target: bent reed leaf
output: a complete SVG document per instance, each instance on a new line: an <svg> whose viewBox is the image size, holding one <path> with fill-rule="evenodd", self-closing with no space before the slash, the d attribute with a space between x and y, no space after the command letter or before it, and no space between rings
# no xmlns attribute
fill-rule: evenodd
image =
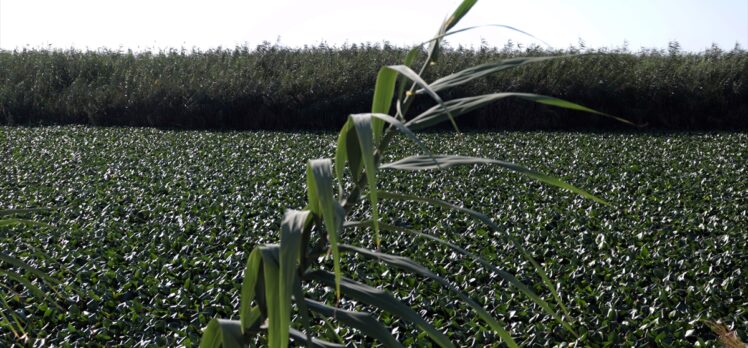
<svg viewBox="0 0 748 348"><path fill-rule="evenodd" d="M467 250L447 240L429 234L406 228L384 223L380 223L380 228L385 231L396 232L408 234L444 245L461 254L473 259L496 274L511 285L518 289L519 291L541 307L545 312L551 316L568 331L577 337L579 336L569 323L565 321L557 312L553 310L547 302L536 294L533 290L520 281L512 274L500 269L488 261L478 255ZM369 226L373 223L370 221L364 221L346 222L345 227Z"/></svg>
<svg viewBox="0 0 748 348"><path fill-rule="evenodd" d="M501 228L486 215L475 210L463 207L438 199L429 198L406 194L397 193L385 191L380 191L381 198L405 201L413 201L426 203L462 212L467 214L474 219L483 223L490 229L495 232L501 233ZM533 266L536 272L541 278L545 286L552 294L557 303L567 317L571 317L568 310L562 301L560 296L547 275L545 271L537 262L527 250L522 243L519 242L516 237L510 234L503 234L509 238L513 245L521 251L523 255Z"/></svg>
<svg viewBox="0 0 748 348"><path fill-rule="evenodd" d="M555 177L544 174L513 163L498 160L475 157L454 155L434 155L432 156L410 156L397 161L381 165L380 168L385 169L394 169L415 171L418 170L427 170L445 168L461 165L488 164L494 164L504 168L544 183L570 191L583 197L605 205L610 205L608 202L586 191L565 182Z"/></svg>
<svg viewBox="0 0 748 348"><path fill-rule="evenodd" d="M388 347L403 347L389 332L382 324L375 319L373 315L369 313L357 312L339 309L328 306L323 303L308 299L303 299L309 309L322 315L329 318L333 318L351 327L359 330L369 336L376 339L381 343Z"/></svg>
<svg viewBox="0 0 748 348"><path fill-rule="evenodd" d="M397 316L401 319L415 325L437 344L442 347L454 347L447 337L429 323L411 308L400 301L386 291L343 277L341 283L342 292L345 296L388 312ZM317 281L328 286L334 285L334 275L326 271L320 270L316 270L307 273L306 275L309 279Z"/></svg>
<svg viewBox="0 0 748 348"><path fill-rule="evenodd" d="M314 213L322 216L327 233L328 240L333 256L334 272L336 276L336 296L339 301L340 295L339 280L342 274L340 268L340 258L338 248L338 236L342 229L344 211L339 202L333 199L333 183L332 162L328 159L309 160L307 167L308 196L310 206L315 206L319 209Z"/></svg>
<svg viewBox="0 0 748 348"><path fill-rule="evenodd" d="M241 324L239 321L234 320L216 319L212 319L209 323L207 327L203 332L199 347L202 348L240 348L246 346L242 335Z"/></svg>
<svg viewBox="0 0 748 348"><path fill-rule="evenodd" d="M293 288L296 280L296 276L300 254L302 235L311 217L310 211L305 211L287 210L281 225L279 257L279 282L278 289L279 303L278 308L280 315L278 320L279 334L281 342L288 342L289 338L288 329L291 325L291 308ZM330 194L332 189L330 181ZM330 166L328 159L327 166Z"/></svg>
<svg viewBox="0 0 748 348"><path fill-rule="evenodd" d="M369 191L370 202L372 211L372 218L375 222L379 220L377 189L377 169L374 157L375 151L374 147L373 130L374 125L371 114L359 114L350 116L360 144L362 160L363 159ZM375 236L375 241L378 249L381 242L379 232L379 227L376 222L374 226Z"/></svg>
<svg viewBox="0 0 748 348"><path fill-rule="evenodd" d="M457 295L464 302L476 312L480 318L490 326L509 347L519 347L509 333L504 328L505 324L496 319L487 312L483 307L461 291L444 278L437 275L425 267L406 257L382 253L341 243L340 247L341 251L353 252L366 257L382 261L389 265L397 267L409 272L434 280Z"/></svg>
<svg viewBox="0 0 748 348"><path fill-rule="evenodd" d="M630 125L637 126L636 124L624 119L588 108L581 105L570 102L557 98L530 93L508 92L503 92L453 99L445 102L446 109L450 111L453 117L457 117L501 99L512 97L520 98L542 104L591 113L616 120ZM407 122L406 126L413 130L423 129L440 123L446 120L448 117L441 106L434 106Z"/></svg>

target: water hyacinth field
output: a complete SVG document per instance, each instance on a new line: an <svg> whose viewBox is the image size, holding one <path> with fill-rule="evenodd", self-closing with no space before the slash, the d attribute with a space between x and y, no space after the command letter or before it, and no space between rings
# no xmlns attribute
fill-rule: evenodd
<svg viewBox="0 0 748 348"><path fill-rule="evenodd" d="M439 171L405 172L381 169L380 189L431 196L484 212L505 230L497 234L459 213L419 204L381 200L380 215L384 221L442 237L512 273L557 309L557 304L535 271L505 237L513 234L545 269L569 312L568 321L580 335L575 338L535 304L512 289L493 272L439 244L383 230L381 251L411 257L450 281L508 325L507 329L521 346L577 344L583 346L670 346L717 345L716 336L703 321L720 321L745 338L748 333L748 179L748 133L598 133L498 132L490 133L427 133L418 135L435 153L452 153L512 161L561 178L613 203L608 207L489 165L462 166ZM254 245L277 242L280 218L285 207L305 207L305 160L334 156L336 132L220 132L66 126L29 128L0 128L0 209L49 208L26 216L49 226L2 228L0 248L32 265L55 281L50 284L32 280L56 299L44 302L32 297L23 285L4 278L7 305L42 346L118 345L129 346L192 346L198 344L202 330L213 317L237 319L238 295L248 254ZM466 307L433 282L355 256L343 255L342 266L345 276L392 292L461 346L491 346L498 338ZM377 316L405 346L425 346L433 343L410 324L380 310ZM317 336L332 342L343 341L366 347L373 343L345 326L316 319L312 324ZM375 249L370 229L348 228L340 236L357 245ZM394 160L415 152L413 144L399 138L386 160ZM0 347L22 343L9 328L8 318L0 329ZM334 290L322 287L308 290L334 304ZM355 301L343 300L337 305L344 309L361 308ZM358 218L371 211L365 206L353 213ZM26 271L2 263L2 270Z"/></svg>

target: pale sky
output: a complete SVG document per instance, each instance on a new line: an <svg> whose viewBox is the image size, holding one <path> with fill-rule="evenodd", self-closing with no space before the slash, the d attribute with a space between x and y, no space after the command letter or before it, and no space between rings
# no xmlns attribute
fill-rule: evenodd
<svg viewBox="0 0 748 348"><path fill-rule="evenodd" d="M323 41L331 45L350 43L390 41L394 45L405 46L426 40L435 32L439 24L458 4L459 0L389 0L369 1L347 0L202 0L0 0L0 49L11 49L29 47L95 49L99 48L144 50L170 48L198 48L204 50L221 46L229 48L244 44L253 47L265 41L294 47L318 44ZM557 48L565 48L583 39L588 47L621 47L627 40L629 48L635 51L641 47L665 49L670 41L678 40L684 50L701 51L715 43L724 49L732 49L736 42L748 49L748 0L527 0L521 1L481 0L457 27L488 24L504 24L527 31ZM481 38L493 46L502 47L509 39L527 44L538 42L506 29L483 28L467 34L459 34L447 40L453 45L480 46Z"/></svg>

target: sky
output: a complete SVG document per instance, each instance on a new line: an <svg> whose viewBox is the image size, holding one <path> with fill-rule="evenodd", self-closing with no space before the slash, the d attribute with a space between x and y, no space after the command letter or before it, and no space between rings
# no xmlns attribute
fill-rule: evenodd
<svg viewBox="0 0 748 348"><path fill-rule="evenodd" d="M266 41L292 47L324 43L335 46L364 42L381 43L386 41L399 46L406 46L425 41L435 33L440 23L459 4L459 0L274 0L270 1L248 0L178 0L0 0L0 49L33 48L70 48L95 50L102 48L140 51L173 48L199 49L232 48L238 45L253 47ZM557 49L578 46L581 38L588 48L619 48L625 45L634 52L640 48L667 48L670 41L678 41L682 49L688 51L702 51L714 43L724 49L732 49L736 43L748 49L748 0L527 0L521 1L481 0L456 28L489 24L509 25L530 33ZM452 46L480 47L482 40L490 46L502 47L509 40L527 45L541 42L510 30L493 27L484 28L452 36L448 40Z"/></svg>

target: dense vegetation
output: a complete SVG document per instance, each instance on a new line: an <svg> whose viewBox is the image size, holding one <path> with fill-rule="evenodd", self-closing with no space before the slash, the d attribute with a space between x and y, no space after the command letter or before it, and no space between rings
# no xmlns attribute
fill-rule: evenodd
<svg viewBox="0 0 748 348"><path fill-rule="evenodd" d="M1 237L0 247L62 281L58 308L30 297L23 287L4 278L1 282L20 292L8 300L28 325L27 331L51 345L108 344L173 346L194 344L210 318L234 316L245 260L253 245L276 241L280 214L285 206L304 207L304 159L333 156L334 133L239 133L185 132L120 128L50 127L46 128L0 128L4 164L0 169L0 208L55 207L53 211L32 216L54 227L16 228ZM500 159L509 158L591 190L616 204L609 208L486 165L419 174L390 172L382 188L414 193L447 192L440 198L482 209L510 233L521 237L525 245L546 268L570 310L574 327L584 335L580 345L689 345L715 337L699 319L723 320L744 336L748 329L746 226L748 222L748 137L744 134L657 134L467 133L463 138L448 134L426 134L421 137L437 153L451 152ZM438 245L414 242L410 236L383 233L382 249L428 264L438 261L436 271L453 281L505 322L521 345L547 344L573 340L549 317L490 272ZM492 338L479 321L437 286L413 276L391 271L376 263L344 259L345 274L391 290L452 336L459 343L481 345ZM464 216L427 206L383 201L381 214L391 220L412 222L408 227L437 232L517 276L528 285L542 283L513 247ZM396 335L407 344L426 343L410 327L383 315L382 321L397 328ZM15 340L8 330L0 327L0 346L8 345ZM334 342L336 333L318 322L319 335ZM408 142L393 147L392 159L402 157ZM355 333L342 328L336 334L346 339L358 339ZM550 296L541 284L534 289L546 298ZM319 289L321 295L334 300L331 290ZM429 296L411 296L410 287Z"/></svg>
<svg viewBox="0 0 748 348"><path fill-rule="evenodd" d="M231 50L219 49L205 52L169 51L156 53L56 51L42 50L0 51L0 124L76 124L150 126L199 129L339 129L349 113L368 111L375 77L380 66L401 62L407 50L386 45L353 45L337 48L324 46L293 49L265 44L252 49L241 47ZM677 129L748 129L748 53L739 48L724 52L716 47L698 54L679 52L674 42L669 51L649 50L634 53L623 50L601 50L591 55L589 50L572 49L552 51L534 47L519 49L509 43L504 49L448 49L426 77L442 76L480 63L522 55L526 56L584 54L525 66L510 72L496 74L445 93L444 99L500 91L535 92L565 99L658 128ZM622 126L611 121L515 100L507 100L477 111L459 121L465 126L483 128L528 129L613 128Z"/></svg>

